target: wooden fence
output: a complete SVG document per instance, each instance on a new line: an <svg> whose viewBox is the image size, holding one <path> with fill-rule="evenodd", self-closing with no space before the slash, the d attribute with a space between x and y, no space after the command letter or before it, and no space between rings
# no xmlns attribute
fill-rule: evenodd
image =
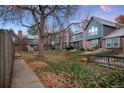
<svg viewBox="0 0 124 93"><path fill-rule="evenodd" d="M91 54L89 55L88 56L88 62L92 62L100 64L103 64L107 66L115 67L124 68L124 57L112 56L101 55L95 54Z"/></svg>
<svg viewBox="0 0 124 93"><path fill-rule="evenodd" d="M1 29L0 30L0 87L10 87L11 79L13 65L14 58L13 60L14 56L14 47L11 36L9 31Z"/></svg>

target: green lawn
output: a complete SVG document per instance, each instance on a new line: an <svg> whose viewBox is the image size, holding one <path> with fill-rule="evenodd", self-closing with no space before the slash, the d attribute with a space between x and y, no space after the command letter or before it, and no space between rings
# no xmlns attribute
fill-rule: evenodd
<svg viewBox="0 0 124 93"><path fill-rule="evenodd" d="M46 87L124 87L124 71L120 70L112 69L107 67L99 66L95 64L87 63L83 63L81 62L82 56L82 51L71 52L69 51L48 51L47 53L46 51L44 58L37 59L37 57L30 52L22 52L23 58L26 60L27 64L28 64L35 61L35 62L40 61L43 63L44 62L48 65L43 67L32 68L36 73L41 80L45 86Z"/></svg>

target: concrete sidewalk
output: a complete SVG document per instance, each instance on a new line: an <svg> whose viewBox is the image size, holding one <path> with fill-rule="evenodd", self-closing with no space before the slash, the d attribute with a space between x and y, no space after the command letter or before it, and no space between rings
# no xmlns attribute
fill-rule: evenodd
<svg viewBox="0 0 124 93"><path fill-rule="evenodd" d="M43 88L44 86L43 85L36 75L27 65L24 60L20 57L19 58L19 53L18 55L17 53L18 57L15 57L14 64L13 74L12 77L11 88Z"/></svg>

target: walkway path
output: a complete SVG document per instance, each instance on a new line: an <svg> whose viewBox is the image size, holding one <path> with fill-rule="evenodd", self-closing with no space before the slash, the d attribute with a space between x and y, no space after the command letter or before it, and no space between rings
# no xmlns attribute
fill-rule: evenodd
<svg viewBox="0 0 124 93"><path fill-rule="evenodd" d="M17 54L16 55L14 62L13 76L12 77L11 88L43 88L44 86L43 85L33 71L29 68L25 62L20 56L21 55Z"/></svg>

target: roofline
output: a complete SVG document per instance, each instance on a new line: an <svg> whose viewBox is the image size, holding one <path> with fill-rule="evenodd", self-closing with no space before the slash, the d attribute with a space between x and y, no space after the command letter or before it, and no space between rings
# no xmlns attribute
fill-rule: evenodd
<svg viewBox="0 0 124 93"><path fill-rule="evenodd" d="M84 32L82 31L78 32L71 34L74 35L79 34Z"/></svg>
<svg viewBox="0 0 124 93"><path fill-rule="evenodd" d="M105 19L100 18L95 16L92 16L90 19L90 20L87 25L84 29L85 31L93 18L96 18L107 21L108 22L110 22L116 24L116 23L109 21ZM114 26L106 25L107 26L113 27ZM103 25L105 25L104 23ZM115 28L116 28L116 27L115 26Z"/></svg>
<svg viewBox="0 0 124 93"><path fill-rule="evenodd" d="M98 16L94 16L92 17L96 18L107 21L108 22L114 23L115 25L115 22L110 21L103 18L97 17Z"/></svg>
<svg viewBox="0 0 124 93"><path fill-rule="evenodd" d="M113 28L117 28L115 27L103 24L103 26L107 26Z"/></svg>
<svg viewBox="0 0 124 93"><path fill-rule="evenodd" d="M93 18L93 16L92 16L89 21L88 23L84 29L85 30L86 30L89 24Z"/></svg>
<svg viewBox="0 0 124 93"><path fill-rule="evenodd" d="M124 36L124 35L120 36L117 36L105 37L102 39L107 39L116 37L120 37Z"/></svg>

